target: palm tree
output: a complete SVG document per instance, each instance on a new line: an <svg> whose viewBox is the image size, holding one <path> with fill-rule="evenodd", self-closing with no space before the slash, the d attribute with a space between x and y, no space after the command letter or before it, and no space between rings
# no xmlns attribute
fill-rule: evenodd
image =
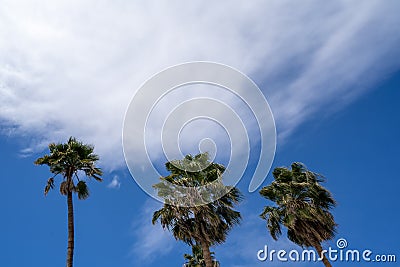
<svg viewBox="0 0 400 267"><path fill-rule="evenodd" d="M192 246L192 255L188 254L184 254L184 259L185 257L186 263L182 266L187 267L206 267L201 246L197 244L196 244ZM210 252L212 259L212 266L214 267L218 267L220 266L219 262L214 259L214 252Z"/></svg>
<svg viewBox="0 0 400 267"><path fill-rule="evenodd" d="M210 246L223 243L232 227L240 222L241 217L240 212L233 210L234 205L238 204L241 199L241 192L235 187L222 185L222 174L225 170L224 166L220 164L209 162L207 153L203 153L195 156L187 155L183 160L171 161L166 163L166 169L170 172L170 176L161 177L161 182L153 186L158 191L158 195L163 198L165 202L162 208L154 213L152 221L153 225L159 220L164 229L170 230L175 238L182 241L191 246L198 244L201 246L206 267L212 267L213 263L210 251ZM205 189L202 191L197 188L209 184L213 184L213 189ZM200 205L178 205L184 201L187 203L203 203ZM217 192L225 192L218 200L214 198ZM188 191L178 191L179 187L191 189Z"/></svg>
<svg viewBox="0 0 400 267"><path fill-rule="evenodd" d="M74 241L74 224L73 201L72 194L77 193L78 199L86 199L89 195L89 191L86 182L80 179L78 175L82 171L88 178L93 178L98 181L102 181L101 177L102 173L101 169L96 167L95 164L99 159L97 155L93 153L94 147L90 145L83 144L72 137L70 137L67 143L49 144L50 154L42 156L35 161L35 165L48 165L53 176L49 178L44 190L44 194L47 195L50 189L54 189L54 177L60 174L62 177L62 181L60 185L60 194L67 196L68 216L68 241L66 265L68 267L72 267L73 263Z"/></svg>
<svg viewBox="0 0 400 267"><path fill-rule="evenodd" d="M287 236L289 240L303 247L314 247L326 267L332 267L322 250L321 243L334 237L337 225L334 220L333 216L329 210L335 206L335 201L329 191L319 184L324 181L322 176L307 170L305 166L301 163L293 163L290 170L285 167L274 169L273 173L274 181L269 185L260 190L260 194L267 199L277 204L274 206L266 206L260 216L267 221L267 226L272 237L277 240L281 233L281 225L287 227Z"/></svg>

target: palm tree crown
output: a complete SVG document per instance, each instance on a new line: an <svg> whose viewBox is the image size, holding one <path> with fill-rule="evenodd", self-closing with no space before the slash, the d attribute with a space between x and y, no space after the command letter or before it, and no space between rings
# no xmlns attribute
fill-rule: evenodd
<svg viewBox="0 0 400 267"><path fill-rule="evenodd" d="M101 177L102 173L101 169L95 166L95 163L100 159L97 155L93 153L94 147L90 145L83 144L72 137L70 137L67 143L49 144L50 154L42 156L35 161L35 165L46 165L50 167L50 172L54 174L53 176L49 178L44 190L46 196L50 190L54 188L54 177L60 174L62 177L62 181L60 185L60 193L67 196L68 216L68 238L67 261L67 267L71 267L73 261L74 239L73 205L72 198L72 194L76 193L79 199L86 199L89 195L89 191L86 182L79 178L79 173L82 172L89 178L93 178L98 181L102 181Z"/></svg>
<svg viewBox="0 0 400 267"><path fill-rule="evenodd" d="M197 244L201 245L207 267L212 267L212 261L209 247L216 244L220 244L224 242L229 231L232 227L240 222L241 216L239 212L232 209L241 199L241 193L236 187L222 185L222 174L225 170L225 167L219 164L209 162L207 153L194 156L187 155L183 160L166 163L166 169L172 173L169 176L161 177L161 182L153 186L158 190L158 194L165 199L164 206L153 214L153 224L160 220L162 227L170 230L176 239L184 242L192 246ZM214 183L214 188L219 188L228 192L220 198L215 200L209 199L206 204L191 206L180 206L175 204L177 196L175 190L175 185L194 188L191 194L181 195L177 198L186 199L194 199L193 203L197 202L194 198L212 198L214 194L197 193L196 186L201 186L208 183ZM197 167L202 165L202 169Z"/></svg>
<svg viewBox="0 0 400 267"><path fill-rule="evenodd" d="M86 182L80 179L78 175L78 171L83 171L87 177L95 178L98 181L102 181L101 177L102 173L101 169L96 167L95 164L99 159L97 155L93 153L94 147L90 145L86 145L78 141L74 138L70 137L67 143L49 144L50 155L49 154L37 159L35 162L36 165L48 165L54 176L48 179L48 181L44 191L46 196L49 190L54 188L54 178L60 173L63 177L63 181L60 186L60 193L66 196L69 191L78 194L78 199L86 199L89 194ZM74 181L74 177L77 181L77 185Z"/></svg>
<svg viewBox="0 0 400 267"><path fill-rule="evenodd" d="M282 234L281 225L286 226L288 239L303 247L315 247L321 257L321 242L332 239L334 236L337 225L334 220L333 216L329 210L335 206L335 201L329 191L319 184L324 181L322 176L307 170L305 166L301 163L293 163L290 171L287 167L277 168L273 171L274 182L260 190L260 194L267 199L277 204L273 206L266 206L260 216L267 221L267 226L272 237L276 240ZM331 266L325 257L323 261L326 266Z"/></svg>

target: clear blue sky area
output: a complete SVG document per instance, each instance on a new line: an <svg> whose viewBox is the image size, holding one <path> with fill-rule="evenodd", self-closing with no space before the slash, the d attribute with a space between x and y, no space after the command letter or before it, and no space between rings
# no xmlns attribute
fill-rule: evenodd
<svg viewBox="0 0 400 267"><path fill-rule="evenodd" d="M398 190L400 183L398 173L400 124L398 99L400 99L400 74L394 75L339 112L329 115L316 115L295 131L293 135L282 144L278 143L277 151L273 167L289 165L293 161L303 161L311 170L324 174L327 180L326 185L339 203L333 212L339 226L336 238L345 238L352 249L369 249L377 253L400 254L398 222L400 218L398 204ZM42 191L49 174L47 167L35 167L32 161L41 154L24 157L19 156L21 137L2 136L0 140L2 169L1 190L2 217L0 221L2 261L2 266L63 266L66 246L66 199L55 189L45 198ZM168 236L160 238L161 246L144 260L134 248L142 243L140 237L149 233L137 232L160 227L151 225L151 215L145 207L157 207L153 201L139 189L127 171L122 170L105 175L109 178L117 174L121 176L122 186L117 190L110 190L105 184L93 181L89 184L92 194L86 201L75 200L76 236L75 266L180 266L183 262L182 254L190 251L188 247L171 240L164 240ZM289 263L257 261L256 252L266 244L275 249L292 247L284 235L276 242L271 240L262 220L257 217L266 201L256 193L245 193L245 200L238 208L243 214L244 222L232 232L226 243L214 249L223 266L285 266ZM333 266L372 266L372 263L348 263L336 262ZM397 266L396 263L375 264L381 266ZM247 182L238 184L244 193ZM335 240L326 244L335 247ZM264 184L271 182L270 175ZM143 225L147 221L149 227Z"/></svg>

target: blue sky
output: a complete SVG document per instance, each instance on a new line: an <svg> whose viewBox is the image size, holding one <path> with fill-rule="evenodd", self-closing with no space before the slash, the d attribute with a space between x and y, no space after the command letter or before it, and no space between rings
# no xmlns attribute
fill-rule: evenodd
<svg viewBox="0 0 400 267"><path fill-rule="evenodd" d="M138 2L109 1L60 1L35 3L31 1L4 1L0 8L0 141L2 169L1 181L3 190L1 196L3 215L0 221L2 261L5 266L59 266L64 264L66 251L66 200L55 190L45 197L42 190L49 175L48 168L33 166L33 160L47 152L46 145L51 141L64 141L70 134L93 144L102 160L99 165L105 170L104 183L90 182L91 197L84 201L75 200L76 236L75 266L182 266L184 253L189 253L190 248L176 241L158 225L151 225L151 214L160 204L145 194L133 180L124 162L121 141L122 125L125 111L135 91L146 79L168 66L193 60L208 60L230 65L249 75L259 86L269 103L275 118L278 138L273 167L290 165L293 161L303 162L312 170L323 174L327 177L326 187L332 192L338 203L333 212L339 226L336 238L345 237L352 249L369 249L376 253L399 254L398 206L397 189L400 185L397 169L400 129L400 108L397 102L400 97L399 30L400 19L395 12L400 8L398 1L340 1L322 4L317 1L307 1L295 8L290 1L255 1L251 3L229 2L207 5L200 1L163 3L152 1L142 4ZM246 176L237 184L246 197L238 207L243 216L243 223L231 232L226 243L212 249L223 266L286 266L290 263L259 262L255 255L265 244L274 249L296 249L283 235L277 242L272 240L258 215L266 203L256 192L247 193L250 177ZM374 263L337 263L333 266L366 266ZM268 184L272 179L270 174L262 185ZM396 267L396 263L376 264ZM324 245L335 247L335 240ZM322 266L308 263L303 266Z"/></svg>

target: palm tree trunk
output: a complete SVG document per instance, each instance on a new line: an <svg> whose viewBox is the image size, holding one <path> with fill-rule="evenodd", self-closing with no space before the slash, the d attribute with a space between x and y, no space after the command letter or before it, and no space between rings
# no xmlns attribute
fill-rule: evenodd
<svg viewBox="0 0 400 267"><path fill-rule="evenodd" d="M70 190L67 195L68 215L68 241L67 254L66 265L67 267L71 267L73 266L73 262L74 242L74 223L73 206L72 193Z"/></svg>
<svg viewBox="0 0 400 267"><path fill-rule="evenodd" d="M321 258L322 250L323 250L321 244L318 242L316 242L314 246L320 258ZM326 256L326 254L325 252L322 258L322 262L324 263L325 267L332 267L332 266L328 260Z"/></svg>
<svg viewBox="0 0 400 267"><path fill-rule="evenodd" d="M203 257L206 265L206 267L213 267L213 265L210 251L209 247L206 242L202 241L204 242L201 242L202 249L203 253Z"/></svg>

